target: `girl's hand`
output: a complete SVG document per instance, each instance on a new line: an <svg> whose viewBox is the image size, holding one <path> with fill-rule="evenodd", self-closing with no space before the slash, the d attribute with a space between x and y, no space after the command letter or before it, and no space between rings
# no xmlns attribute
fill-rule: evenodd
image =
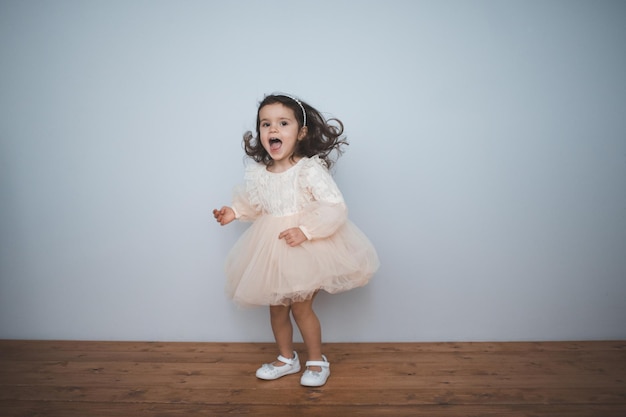
<svg viewBox="0 0 626 417"><path fill-rule="evenodd" d="M279 234L279 239L284 239L289 246L294 247L299 245L308 239L307 238L300 228L296 227L292 228L286 230Z"/></svg>
<svg viewBox="0 0 626 417"><path fill-rule="evenodd" d="M223 226L235 220L235 214L232 208L225 206L220 209L221 210L214 209L213 214L218 223Z"/></svg>

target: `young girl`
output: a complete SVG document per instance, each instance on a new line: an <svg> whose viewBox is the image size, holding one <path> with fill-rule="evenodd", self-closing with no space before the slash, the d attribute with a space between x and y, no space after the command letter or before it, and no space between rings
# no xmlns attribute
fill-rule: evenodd
<svg viewBox="0 0 626 417"><path fill-rule="evenodd" d="M227 291L236 302L243 305L269 305L271 325L279 353L277 360L258 369L255 375L260 379L271 380L300 371L299 357L293 348L291 314L300 331L308 353L308 361L300 382L305 386L323 386L330 375L329 361L321 352L321 325L313 309L313 302L319 290L335 293L365 285L380 265L376 251L366 236L347 219L347 209L342 195L327 169L332 165L331 152L341 154L341 146L348 144L343 137L343 124L337 119L326 120L316 109L294 97L279 94L266 96L259 106L256 124L256 137L249 131L244 136L245 153L256 162L248 164L245 173L245 183L235 190L232 206L213 210L214 218L223 226L236 219L254 222L241 237L226 259Z"/></svg>

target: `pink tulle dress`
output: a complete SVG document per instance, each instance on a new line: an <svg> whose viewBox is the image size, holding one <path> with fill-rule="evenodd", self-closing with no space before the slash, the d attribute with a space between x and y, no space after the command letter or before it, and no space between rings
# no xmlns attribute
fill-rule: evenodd
<svg viewBox="0 0 626 417"><path fill-rule="evenodd" d="M225 268L227 279L226 292L237 303L244 306L267 305L286 305L311 298L316 291L323 290L329 293L336 293L366 285L379 266L379 259L371 241L347 217L347 210L343 197L322 159L317 157L303 158L288 170L280 173L270 173L262 163L250 163L246 169L243 185L235 189L232 206L238 220L254 221L236 243L227 257ZM309 240L293 248L278 237L281 232L292 227L300 227Z"/></svg>

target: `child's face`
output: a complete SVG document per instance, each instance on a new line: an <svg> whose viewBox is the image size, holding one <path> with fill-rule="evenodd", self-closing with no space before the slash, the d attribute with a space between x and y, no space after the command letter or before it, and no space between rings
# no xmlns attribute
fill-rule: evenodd
<svg viewBox="0 0 626 417"><path fill-rule="evenodd" d="M274 162L271 169L273 171L281 172L292 166L293 162L290 158L294 153L298 140L302 139L306 133L306 128L300 129L294 114L293 110L280 103L274 103L262 107L259 111L259 129L261 144L268 153Z"/></svg>

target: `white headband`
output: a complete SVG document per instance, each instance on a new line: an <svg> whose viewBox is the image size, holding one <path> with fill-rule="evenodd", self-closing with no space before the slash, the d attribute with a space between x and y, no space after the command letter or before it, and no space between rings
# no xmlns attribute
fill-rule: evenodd
<svg viewBox="0 0 626 417"><path fill-rule="evenodd" d="M300 107L302 111L303 115L303 127L306 127L307 125L307 118L305 109L303 105L300 100L292 96L284 94L281 94L282 96L287 97L291 99L297 103Z"/></svg>

